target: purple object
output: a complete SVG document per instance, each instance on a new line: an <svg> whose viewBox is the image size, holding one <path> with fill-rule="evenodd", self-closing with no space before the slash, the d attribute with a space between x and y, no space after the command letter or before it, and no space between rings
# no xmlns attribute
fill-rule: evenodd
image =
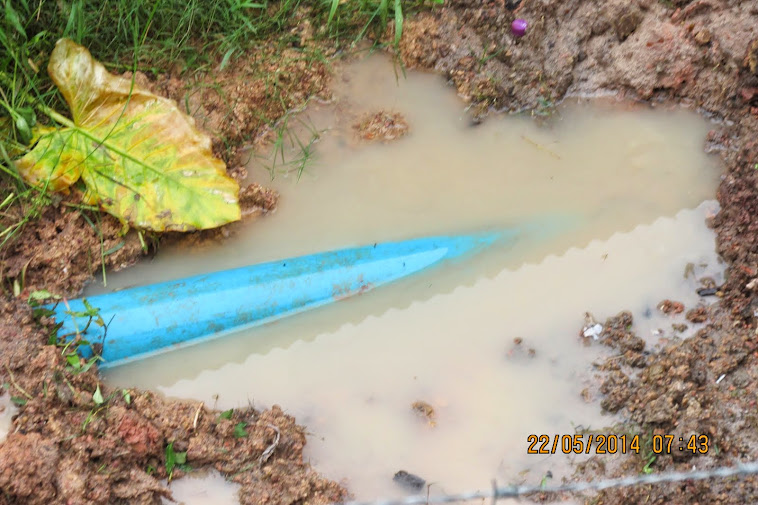
<svg viewBox="0 0 758 505"><path fill-rule="evenodd" d="M515 19L512 23L512 34L518 38L523 37L526 33L527 28L528 24L526 20L522 19Z"/></svg>

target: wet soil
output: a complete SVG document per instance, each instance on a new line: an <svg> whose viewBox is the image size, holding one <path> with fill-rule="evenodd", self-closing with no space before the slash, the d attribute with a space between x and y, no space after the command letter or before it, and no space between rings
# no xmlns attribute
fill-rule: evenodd
<svg viewBox="0 0 758 505"><path fill-rule="evenodd" d="M726 282L719 289L719 303L708 308L684 307L708 323L695 337L650 350L635 334L632 318L626 313L607 320L599 342L618 350L619 355L598 365L599 387L585 396L599 398L601 407L625 418L624 429L645 434L708 434L712 450L698 457L686 452L658 456L650 468L656 471L710 467L758 459L758 419L756 378L758 307L758 41L758 1L708 0L661 2L650 0L558 0L490 1L448 0L444 6L406 20L399 53L405 65L442 72L472 106L476 123L491 110L525 111L544 116L566 95L589 95L608 92L653 104L680 102L719 120L704 148L720 154L727 169L717 194L722 209L711 223L716 231L718 252L728 264ZM0 301L0 383L22 404L11 434L0 447L0 503L153 503L166 494L166 447L171 441L192 467L214 466L230 479L243 484L243 503L323 503L345 496L342 487L318 477L302 459L303 429L275 407L268 411L236 410L228 420L206 406L163 399L149 392L131 390L128 396L100 385L104 401L99 405L92 400L98 384L96 370L75 374L56 347L47 345L50 322L38 326L24 302L29 291L45 287L63 295L75 295L100 266L101 253L125 244L104 258L108 268L124 268L145 254L136 234L118 235L119 226L107 216L99 217L103 240L87 221L97 217L69 206L76 195L47 207L39 218L29 223L0 260L3 280L24 278L26 288L17 301L6 295ZM320 61L305 61L286 51L276 66L257 52L230 70L192 79L168 74L146 84L188 106L190 111L215 138L214 148L227 162L231 173L242 180L244 172L236 147L260 134L266 121L283 114L281 101L270 93L271 74L282 84L285 107L300 106L309 95L328 95L328 69ZM584 497L588 503L758 503L758 478L751 478L614 489ZM650 459L631 455L594 458L577 468L577 480L639 473ZM257 186L246 190L251 215L273 208L276 196ZM526 37L514 40L509 27L516 16L529 22ZM224 237L224 230L192 236L214 240ZM278 433L282 436L268 460L262 457ZM156 238L148 237L149 251L155 251ZM246 436L234 429L244 421Z"/></svg>
<svg viewBox="0 0 758 505"><path fill-rule="evenodd" d="M164 481L169 478L167 446L186 457L186 465L173 468L171 478L179 478L192 468L213 467L229 480L241 484L240 499L243 504L331 503L345 498L346 490L336 483L319 477L303 459L305 430L276 406L262 412L250 407L223 414L197 402L174 401L149 392L113 390L99 382L96 365L84 372L74 370L59 346L47 345L53 322L35 321L26 302L30 293L43 288L65 297L75 296L102 266L101 258L108 270L120 270L171 242L197 243L229 237L229 228L186 234L144 235L144 246L135 230L121 235L121 226L113 217L77 207L80 195L74 193L64 197L53 196L53 202L23 228L19 236L3 249L0 266L4 292L0 297L0 392L7 392L20 407L7 439L0 445L0 503L159 503L171 494ZM169 73L150 78L138 73L137 83L184 104L213 140L215 154L225 160L229 173L241 183L245 178L244 159L237 149L269 131L269 126L289 110L303 105L307 98L327 92L328 72L324 62L307 60L300 52L275 45L261 47L226 71L188 77ZM254 183L239 191L244 220L263 215L277 207L277 193ZM8 295L14 280L23 289L16 299ZM16 223L21 216L5 215L0 218Z"/></svg>
<svg viewBox="0 0 758 505"><path fill-rule="evenodd" d="M397 139L407 134L410 127L400 112L391 112L382 110L377 112L367 114L354 124L353 128L361 139L369 141L377 140L390 141Z"/></svg>
<svg viewBox="0 0 758 505"><path fill-rule="evenodd" d="M599 367L600 387L594 396L600 398L603 410L620 413L626 422L622 429L647 435L668 434L686 437L690 434L708 434L712 447L704 456L685 451L658 456L650 467L654 471L699 469L758 459L757 359L758 277L758 44L758 2L705 0L668 2L640 1L574 1L472 2L448 1L445 8L406 23L400 54L407 65L442 71L479 116L492 109L549 114L553 104L565 96L613 91L622 97L658 103L675 102L693 107L720 122L710 133L706 149L720 153L727 168L717 194L722 209L711 223L717 234L717 250L728 264L725 284L717 291L721 300L711 308L687 307L688 320L708 321L693 339L672 342L660 349L646 349L644 341L635 335L631 316L625 313L606 321L601 341L619 352ZM584 497L588 503L758 503L758 478L751 478L616 489ZM646 454L594 458L578 467L577 480L638 474L651 459L649 446ZM510 33L510 24L517 16L530 22L526 37L516 40ZM667 299L662 308L673 311L685 310Z"/></svg>
<svg viewBox="0 0 758 505"><path fill-rule="evenodd" d="M59 348L45 344L53 323L48 321L35 322L26 303L0 300L0 353L4 386L20 406L11 431L0 448L0 503L104 503L160 503L160 497L171 497L164 479L180 477L191 468L213 467L233 482L241 484L240 500L242 504L287 503L331 503L345 497L345 491L339 484L319 477L303 459L302 452L306 442L304 429L277 406L263 412L249 407L221 413L199 402L173 401L147 391L112 389L100 383L96 371L76 373ZM172 469L167 464L169 443L175 454L186 454L186 466L179 465Z"/></svg>

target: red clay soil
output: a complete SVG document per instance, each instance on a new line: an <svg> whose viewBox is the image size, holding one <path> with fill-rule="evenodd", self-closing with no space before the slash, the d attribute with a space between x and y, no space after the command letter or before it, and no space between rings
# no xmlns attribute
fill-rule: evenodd
<svg viewBox="0 0 758 505"><path fill-rule="evenodd" d="M249 407L223 415L197 402L168 400L152 392L114 390L99 381L96 366L78 374L64 358L61 348L47 344L53 323L43 318L36 322L26 301L30 292L43 288L62 296L75 296L101 267L102 251L115 251L104 256L106 268L117 270L129 266L146 254L136 232L120 235L121 226L113 217L73 207L78 201L78 194L56 199L23 228L18 237L0 252L0 276L7 290L0 297L0 394L7 393L21 406L6 440L0 444L0 504L161 503L161 497L172 496L167 487L167 446L186 457L186 465L173 468L171 478L181 478L188 469L215 468L229 480L241 484L240 499L243 504L325 504L341 500L347 495L343 486L318 476L304 460L305 430L277 406L261 412ZM234 70L184 79L168 74L153 82L138 73L138 83L190 106L198 123L213 136L215 152L227 162L229 173L241 182L246 175L237 147L266 131L266 125L280 117L287 109L302 105L307 97L326 92L327 68L320 62L305 63L301 58L272 44L241 60ZM264 214L276 207L277 193L255 184L243 188L239 196L245 220ZM230 234L229 228L196 233L145 237L149 255L155 253L159 244L174 241L193 242L222 239ZM273 69L282 73L277 83L280 94L272 97L270 76ZM24 289L16 299L7 294L14 280ZM20 215L0 215L0 224L17 222ZM93 397L99 386L103 401L98 404ZM272 61L280 61L276 69L265 67Z"/></svg>

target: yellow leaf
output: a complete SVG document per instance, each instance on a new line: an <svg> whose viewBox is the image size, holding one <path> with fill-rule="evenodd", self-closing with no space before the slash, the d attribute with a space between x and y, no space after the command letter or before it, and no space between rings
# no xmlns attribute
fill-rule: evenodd
<svg viewBox="0 0 758 505"><path fill-rule="evenodd" d="M83 47L67 39L57 41L47 70L71 109L73 122L53 113L53 117L66 127L42 133L34 149L16 163L20 174L33 184L60 191L82 178L87 187L86 200L97 201L104 210L135 227L157 231L183 231L212 228L239 219L238 184L226 174L225 164L213 156L210 139L196 128L194 120L181 112L174 102L145 90L128 80L111 74Z"/></svg>

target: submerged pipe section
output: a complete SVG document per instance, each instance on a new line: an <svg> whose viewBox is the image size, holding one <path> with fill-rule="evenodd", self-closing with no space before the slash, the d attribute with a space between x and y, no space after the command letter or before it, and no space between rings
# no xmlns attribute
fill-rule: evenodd
<svg viewBox="0 0 758 505"><path fill-rule="evenodd" d="M109 367L140 359L176 348L199 343L242 329L256 326L358 294L426 269L443 261L459 259L465 255L479 251L497 242L512 242L518 234L517 229L495 232L455 236L441 236L386 243L314 254L207 274L95 296L85 299L89 306L98 309L106 327L88 323L89 317L80 314L88 310L83 298L48 306L55 312L56 320L63 323L58 333L71 339L80 334L82 340L89 343L78 346L80 354L87 359L93 355L92 345L99 344L96 348L103 360L99 367Z"/></svg>

